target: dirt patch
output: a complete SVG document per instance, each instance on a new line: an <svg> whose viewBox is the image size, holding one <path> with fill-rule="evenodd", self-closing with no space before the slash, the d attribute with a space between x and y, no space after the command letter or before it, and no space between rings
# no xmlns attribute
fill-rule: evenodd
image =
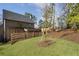
<svg viewBox="0 0 79 59"><path fill-rule="evenodd" d="M54 32L51 32L49 36L53 37L54 38L59 38L64 36L69 35L73 33L73 31L68 30L64 30L59 32L52 31Z"/></svg>
<svg viewBox="0 0 79 59"><path fill-rule="evenodd" d="M46 47L56 42L53 42L53 40L41 40L43 41L39 41L38 45L41 47Z"/></svg>
<svg viewBox="0 0 79 59"><path fill-rule="evenodd" d="M75 33L73 33L69 35L64 36L64 38L66 38L68 40L73 41L77 43L79 43L79 32Z"/></svg>
<svg viewBox="0 0 79 59"><path fill-rule="evenodd" d="M69 30L66 30L58 32L51 32L49 36L51 36L53 38L57 38L61 39L62 38L66 38L68 40L73 41L79 43L79 32L75 32L68 29Z"/></svg>
<svg viewBox="0 0 79 59"><path fill-rule="evenodd" d="M48 39L51 38L52 40L43 40L38 43L39 46L42 47L46 47L54 43L55 43L53 39L52 38L56 38L60 39L63 38L67 40L72 41L78 43L79 43L79 32L75 32L68 29L63 31L57 32L50 32L48 35Z"/></svg>

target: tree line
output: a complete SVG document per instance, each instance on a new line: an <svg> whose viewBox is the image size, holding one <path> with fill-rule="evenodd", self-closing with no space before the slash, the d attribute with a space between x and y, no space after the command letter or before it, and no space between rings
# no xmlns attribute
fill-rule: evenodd
<svg viewBox="0 0 79 59"><path fill-rule="evenodd" d="M79 3L67 3L65 4L66 5L64 9L64 12L66 13L64 14L65 16L64 19L66 19L67 28L70 28L75 30L79 28ZM54 30L54 22L55 20L54 20L55 19L55 8L54 8L55 7L55 4L50 4L50 6L47 6L47 5L42 9L42 12L43 14L42 14L43 19L39 21L39 27L41 28L41 27L49 27L52 26ZM66 14L66 15L65 14Z"/></svg>

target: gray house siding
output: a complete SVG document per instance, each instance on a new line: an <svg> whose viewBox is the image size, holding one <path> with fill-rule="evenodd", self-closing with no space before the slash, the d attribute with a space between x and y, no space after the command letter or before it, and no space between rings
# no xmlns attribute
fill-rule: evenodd
<svg viewBox="0 0 79 59"><path fill-rule="evenodd" d="M3 34L4 36L3 31L3 24L1 24L0 27L0 41L1 43L4 39L4 37Z"/></svg>
<svg viewBox="0 0 79 59"><path fill-rule="evenodd" d="M7 10L3 10L3 18L6 19L18 21L31 23L34 23L33 20L32 20L28 17L26 17L23 15L13 12Z"/></svg>
<svg viewBox="0 0 79 59"><path fill-rule="evenodd" d="M23 32L24 30L24 28L31 29L35 28L34 27L34 23L32 19L28 17L26 17L23 15L13 12L7 10L3 10L3 24L0 30L0 41L5 41L3 40L8 41L10 40L10 34L13 32ZM2 39L2 37L3 37L3 38Z"/></svg>
<svg viewBox="0 0 79 59"><path fill-rule="evenodd" d="M4 25L8 28L26 28L28 29L31 28L29 29L34 28L34 23L28 23L19 21L9 20L5 20L5 24L7 25Z"/></svg>

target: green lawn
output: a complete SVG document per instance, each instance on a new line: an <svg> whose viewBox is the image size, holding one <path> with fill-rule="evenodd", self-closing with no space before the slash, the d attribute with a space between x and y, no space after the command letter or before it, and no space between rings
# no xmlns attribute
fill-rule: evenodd
<svg viewBox="0 0 79 59"><path fill-rule="evenodd" d="M79 55L79 44L69 41L63 39L59 39L55 41L57 42L47 47L39 47L37 43L39 42L40 38L41 37L36 37L31 39L20 41L18 42L13 45L10 44L0 45L0 55L4 55L15 56L57 56L61 55L59 56L67 55L71 56L72 55ZM52 39L54 40L53 37Z"/></svg>

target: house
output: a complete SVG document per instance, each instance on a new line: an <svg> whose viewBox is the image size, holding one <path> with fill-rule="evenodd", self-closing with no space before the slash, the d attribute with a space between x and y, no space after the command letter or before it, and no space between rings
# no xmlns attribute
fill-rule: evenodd
<svg viewBox="0 0 79 59"><path fill-rule="evenodd" d="M3 24L4 23L0 22L0 42L4 40L3 37Z"/></svg>
<svg viewBox="0 0 79 59"><path fill-rule="evenodd" d="M3 22L1 23L3 23L0 27L2 29L3 29L0 33L0 37L4 39L0 39L0 41L9 41L10 39L10 35L11 33L24 32L25 27L27 29L33 29L34 27L34 21L31 19L33 18L27 17L24 15L19 14L11 11L5 10L3 10Z"/></svg>

